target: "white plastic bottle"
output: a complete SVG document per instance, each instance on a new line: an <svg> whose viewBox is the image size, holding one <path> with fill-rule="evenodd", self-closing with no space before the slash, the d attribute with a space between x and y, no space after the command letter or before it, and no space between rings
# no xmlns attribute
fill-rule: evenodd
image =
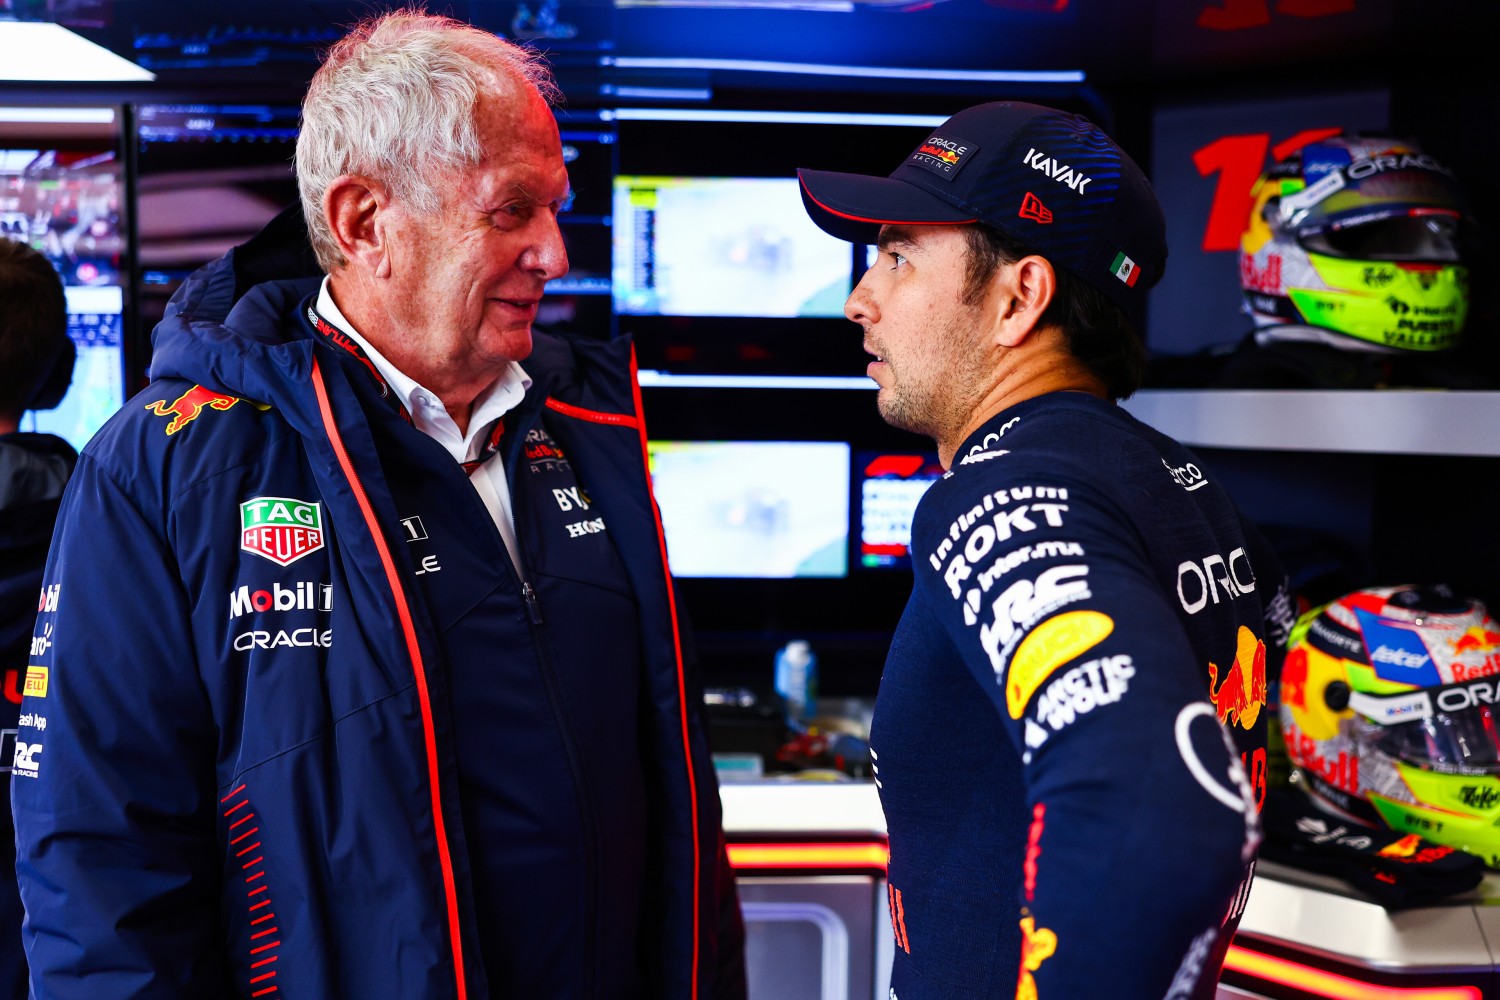
<svg viewBox="0 0 1500 1000"><path fill-rule="evenodd" d="M779 650L775 659L774 683L776 691L787 701L789 717L794 720L806 719L814 705L817 694L817 663L808 640L792 640Z"/></svg>

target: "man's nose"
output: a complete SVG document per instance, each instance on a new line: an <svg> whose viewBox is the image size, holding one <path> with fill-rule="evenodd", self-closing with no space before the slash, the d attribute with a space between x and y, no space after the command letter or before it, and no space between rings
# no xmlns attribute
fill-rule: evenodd
<svg viewBox="0 0 1500 1000"><path fill-rule="evenodd" d="M536 239L523 255L520 262L525 269L537 272L545 280L550 281L564 276L569 270L568 256L557 217L548 212L542 212L538 223Z"/></svg>
<svg viewBox="0 0 1500 1000"><path fill-rule="evenodd" d="M847 319L862 325L868 325L878 321L878 310L863 276L844 304L844 314Z"/></svg>

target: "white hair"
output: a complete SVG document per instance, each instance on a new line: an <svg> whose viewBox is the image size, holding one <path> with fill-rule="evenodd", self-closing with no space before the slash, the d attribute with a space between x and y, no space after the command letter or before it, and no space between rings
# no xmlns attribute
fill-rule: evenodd
<svg viewBox="0 0 1500 1000"><path fill-rule="evenodd" d="M336 177L356 173L379 181L419 213L435 213L440 206L434 176L479 162L482 152L474 120L478 95L511 82L533 91L549 102L558 96L554 81L538 54L457 20L404 9L361 21L331 49L313 77L303 105L295 158L300 197L314 253L325 272L345 263L323 209L323 196Z"/></svg>

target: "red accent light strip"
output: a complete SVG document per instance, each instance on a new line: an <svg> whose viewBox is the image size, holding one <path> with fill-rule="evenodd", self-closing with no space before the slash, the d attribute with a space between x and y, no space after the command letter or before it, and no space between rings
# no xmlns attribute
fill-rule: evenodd
<svg viewBox="0 0 1500 1000"><path fill-rule="evenodd" d="M565 415L597 423L631 427L639 427L639 418L630 415L593 410L572 405L548 397L545 402L547 407Z"/></svg>
<svg viewBox="0 0 1500 1000"><path fill-rule="evenodd" d="M447 909L446 915L454 970L457 1000L466 1000L467 990L455 881L441 797L432 710L423 660L408 602L392 557L373 508L340 436L322 372L314 354L311 376L325 430L342 469L354 493L385 570L395 601L408 652L413 665L423 727L433 822Z"/></svg>
<svg viewBox="0 0 1500 1000"><path fill-rule="evenodd" d="M1251 950L1239 945L1231 945L1225 960L1225 968L1270 982L1334 1000L1484 1000L1480 988L1468 986L1415 987L1393 987L1370 984L1328 971L1314 968L1286 959Z"/></svg>
<svg viewBox="0 0 1500 1000"><path fill-rule="evenodd" d="M728 855L732 866L737 869L770 869L801 868L866 870L872 868L885 869L889 860L889 849L884 843L872 842L852 843L731 843L727 845Z"/></svg>

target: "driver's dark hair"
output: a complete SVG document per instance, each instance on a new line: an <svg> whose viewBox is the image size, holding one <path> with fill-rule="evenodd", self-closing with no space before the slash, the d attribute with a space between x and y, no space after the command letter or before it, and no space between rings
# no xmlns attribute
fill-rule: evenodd
<svg viewBox="0 0 1500 1000"><path fill-rule="evenodd" d="M1104 383L1107 394L1115 400L1127 398L1142 386L1147 361L1143 341L1122 309L1096 288L1053 261L1057 287L1051 302L1038 320L1038 326L1055 325L1063 331L1069 352ZM967 244L966 270L963 297L965 304L975 304L982 298L985 285L1001 265L1012 263L1030 255L1048 257L989 225L977 223L964 227Z"/></svg>

